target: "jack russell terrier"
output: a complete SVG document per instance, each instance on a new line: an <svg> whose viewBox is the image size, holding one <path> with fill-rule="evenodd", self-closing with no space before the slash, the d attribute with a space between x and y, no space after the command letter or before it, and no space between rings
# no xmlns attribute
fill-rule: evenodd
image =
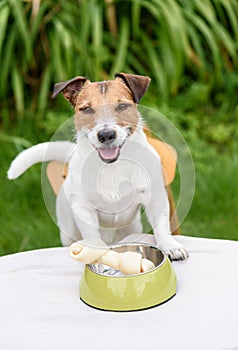
<svg viewBox="0 0 238 350"><path fill-rule="evenodd" d="M12 163L8 171L8 179L15 179L33 164L44 161L56 160L69 162L68 175L61 188L56 201L56 213L62 244L67 247L79 239L100 239L109 244L115 243L132 233L142 234L141 212L143 208L154 233L156 244L173 260L182 260L188 258L188 251L171 236L169 217L169 204L163 178L161 161L159 155L148 142L143 130L143 121L137 109L137 105L150 84L150 77L121 73L117 73L114 80L98 82L91 82L88 78L79 76L67 81L55 85L52 98L56 96L61 92L74 108L75 112L74 120L76 132L76 144L65 141L47 142L36 145L20 153Z"/></svg>

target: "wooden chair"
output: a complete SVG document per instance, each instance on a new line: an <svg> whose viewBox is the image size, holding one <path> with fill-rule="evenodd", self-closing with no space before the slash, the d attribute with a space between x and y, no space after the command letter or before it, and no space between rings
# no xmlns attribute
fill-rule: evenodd
<svg viewBox="0 0 238 350"><path fill-rule="evenodd" d="M152 137L152 136L149 130L145 128L144 130L146 134L148 142L156 149L161 158L163 169L164 180L165 186L167 190L170 207L170 223L171 231L173 235L177 235L181 233L178 221L171 185L174 179L176 171L177 154L174 148L170 145ZM48 179L53 190L56 195L58 194L61 186L68 173L68 165L69 164L57 161L52 161L46 166L46 171Z"/></svg>

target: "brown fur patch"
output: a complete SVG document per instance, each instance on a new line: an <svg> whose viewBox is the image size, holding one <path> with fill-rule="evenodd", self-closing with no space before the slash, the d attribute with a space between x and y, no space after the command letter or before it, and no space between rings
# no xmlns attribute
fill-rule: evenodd
<svg viewBox="0 0 238 350"><path fill-rule="evenodd" d="M101 94L106 94L108 90L109 84L109 82L108 82L102 81L104 82L99 82L98 85L99 89Z"/></svg>
<svg viewBox="0 0 238 350"><path fill-rule="evenodd" d="M82 128L91 129L95 126L97 122L109 119L114 120L118 125L131 127L134 130L138 122L139 117L132 93L123 81L119 77L118 79L101 82L86 83L85 85L79 93L76 99L75 106L75 123L76 129L80 130Z"/></svg>

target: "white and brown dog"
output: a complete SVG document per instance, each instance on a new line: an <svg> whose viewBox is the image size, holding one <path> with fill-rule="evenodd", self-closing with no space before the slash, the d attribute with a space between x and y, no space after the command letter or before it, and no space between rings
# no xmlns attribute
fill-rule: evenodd
<svg viewBox="0 0 238 350"><path fill-rule="evenodd" d="M117 242L129 234L134 233L142 233L141 214L141 208L144 208L149 222L154 232L156 242L173 260L186 259L188 255L186 249L171 236L169 220L169 205L166 191L163 180L161 163L159 155L148 142L144 133L142 119L137 109L137 105L149 86L150 78L131 74L117 73L114 80L98 82L91 82L85 77L78 77L55 85L53 97L62 92L67 100L73 105L75 111L76 145L69 142L48 142L36 145L20 153L12 163L8 172L9 179L15 179L34 163L52 160L69 161L69 170L68 175L62 186L56 202L56 209L58 224L60 231L62 244L66 246L82 238L94 240L100 238L109 244Z"/></svg>

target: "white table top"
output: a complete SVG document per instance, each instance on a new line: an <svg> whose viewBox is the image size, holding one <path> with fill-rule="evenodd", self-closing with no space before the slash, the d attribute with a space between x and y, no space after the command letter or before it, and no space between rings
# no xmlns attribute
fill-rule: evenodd
<svg viewBox="0 0 238 350"><path fill-rule="evenodd" d="M176 238L186 246L190 253L190 258L186 261L173 263L174 268L178 279L176 296L166 303L152 309L133 312L107 312L94 309L84 304L79 298L79 280L84 266L69 257L67 248L44 249L10 255L0 258L0 350L13 350L84 349L144 349L149 347L153 349L224 350L233 350L238 349L238 242L195 238L182 236ZM144 238L151 243L153 237L148 235Z"/></svg>

